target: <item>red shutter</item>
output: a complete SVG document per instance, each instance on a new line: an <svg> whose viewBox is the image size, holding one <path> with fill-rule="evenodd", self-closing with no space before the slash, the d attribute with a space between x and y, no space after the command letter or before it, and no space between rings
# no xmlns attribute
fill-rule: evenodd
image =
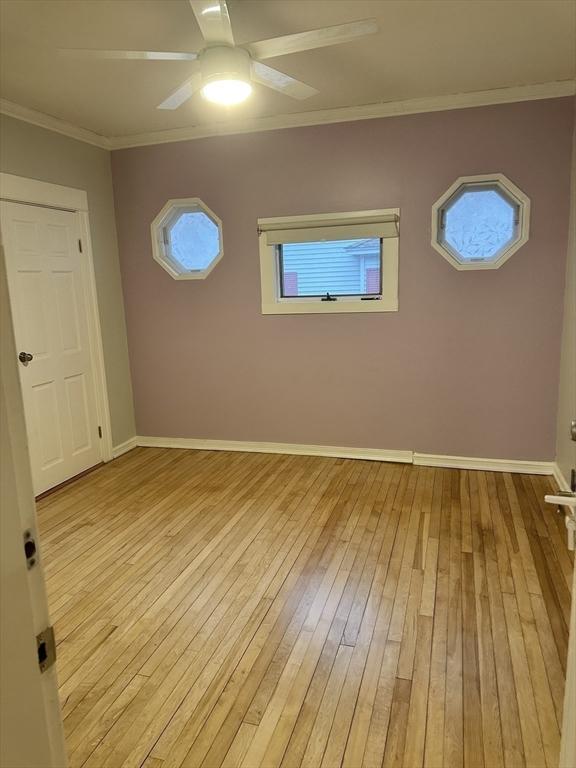
<svg viewBox="0 0 576 768"><path fill-rule="evenodd" d="M372 268L366 268L366 294L376 294L380 293L380 270L378 267Z"/></svg>
<svg viewBox="0 0 576 768"><path fill-rule="evenodd" d="M284 274L283 286L284 290L284 296L298 296L298 273L295 271L285 271Z"/></svg>

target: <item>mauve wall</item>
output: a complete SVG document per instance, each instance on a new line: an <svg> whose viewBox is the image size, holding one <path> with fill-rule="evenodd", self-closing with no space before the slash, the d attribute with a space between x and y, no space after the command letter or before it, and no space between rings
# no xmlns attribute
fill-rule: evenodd
<svg viewBox="0 0 576 768"><path fill-rule="evenodd" d="M440 454L550 461L554 456L560 341L567 237L573 99L552 100L204 139L113 152L113 173L138 435L282 442L411 450ZM261 316L257 217L395 207L401 207L399 312L362 315ZM430 210L433 203L459 175L503 172L532 199L531 240L498 271L459 272L430 247ZM205 281L175 281L152 259L149 224L168 198L201 197L223 219L225 256Z"/></svg>

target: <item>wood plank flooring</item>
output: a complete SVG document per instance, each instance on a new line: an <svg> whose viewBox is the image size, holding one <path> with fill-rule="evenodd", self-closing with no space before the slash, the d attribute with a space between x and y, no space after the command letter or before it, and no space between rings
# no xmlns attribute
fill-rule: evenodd
<svg viewBox="0 0 576 768"><path fill-rule="evenodd" d="M545 477L441 469L330 458L138 448L39 502L42 549L58 646L61 699L71 767L95 768L248 768L473 767L521 766L557 768L573 561L566 547L563 520L542 501L554 482Z"/></svg>

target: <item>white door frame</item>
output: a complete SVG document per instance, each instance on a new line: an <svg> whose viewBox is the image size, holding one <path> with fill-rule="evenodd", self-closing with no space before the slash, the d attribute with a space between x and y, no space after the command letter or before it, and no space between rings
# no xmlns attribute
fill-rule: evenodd
<svg viewBox="0 0 576 768"><path fill-rule="evenodd" d="M82 246L82 255L87 261L85 292L86 299L91 363L94 375L95 394L98 422L102 427L102 438L99 442L102 461L107 462L113 458L111 426L108 393L105 373L103 349L94 270L93 256L90 233L87 191L0 172L0 199L4 201L54 208L71 211L77 215Z"/></svg>

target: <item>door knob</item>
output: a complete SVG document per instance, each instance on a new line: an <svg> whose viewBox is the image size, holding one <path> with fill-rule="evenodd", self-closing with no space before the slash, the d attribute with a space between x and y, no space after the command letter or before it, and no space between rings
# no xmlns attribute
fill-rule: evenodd
<svg viewBox="0 0 576 768"><path fill-rule="evenodd" d="M33 355L29 353L25 352L20 352L18 356L19 359L22 364L26 366L29 362L33 360Z"/></svg>

